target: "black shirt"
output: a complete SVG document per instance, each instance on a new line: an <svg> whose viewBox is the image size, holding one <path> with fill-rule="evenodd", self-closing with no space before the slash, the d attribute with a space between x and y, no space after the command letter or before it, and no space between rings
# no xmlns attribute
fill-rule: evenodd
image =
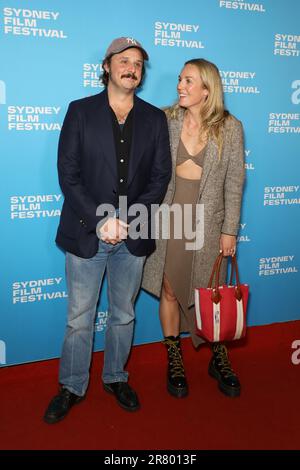
<svg viewBox="0 0 300 470"><path fill-rule="evenodd" d="M120 125L116 116L112 108L110 107L111 111L112 121L117 163L118 177L118 196L127 196L127 192L128 170L132 138L133 126L133 107L130 111L126 119L125 123Z"/></svg>

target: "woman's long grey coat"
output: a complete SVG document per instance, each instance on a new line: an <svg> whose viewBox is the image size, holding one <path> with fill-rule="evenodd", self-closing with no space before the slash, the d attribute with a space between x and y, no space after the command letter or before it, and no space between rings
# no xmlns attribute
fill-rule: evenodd
<svg viewBox="0 0 300 470"><path fill-rule="evenodd" d="M239 224L241 202L245 170L244 159L243 130L241 122L232 116L226 119L223 148L221 156L219 159L217 144L211 139L208 141L202 174L199 187L198 204L204 204L204 244L202 248L194 252L192 267L192 272L189 295L189 306L194 305L194 287L207 287L213 264L219 252L219 243L221 233L237 235ZM159 238L156 242L157 247L155 252L146 260L142 284L142 288L160 298L166 253L167 240ZM178 118L168 119L173 166L171 179L163 203L171 206L175 190L176 164L177 151L182 129L184 113L181 109ZM226 267L227 262L223 261L220 279L221 283L225 283Z"/></svg>

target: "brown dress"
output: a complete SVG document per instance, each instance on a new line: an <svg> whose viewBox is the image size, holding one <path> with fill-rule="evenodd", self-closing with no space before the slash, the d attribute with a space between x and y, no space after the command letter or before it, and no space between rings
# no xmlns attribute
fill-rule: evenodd
<svg viewBox="0 0 300 470"><path fill-rule="evenodd" d="M174 215L171 211L170 238L167 243L166 259L164 271L180 306L180 332L190 332L194 345L196 346L203 342L200 337L195 334L195 326L194 307L188 308L188 301L191 278L193 257L194 250L186 250L185 243L194 241L186 238L183 228L183 222L184 218L182 218L182 236L179 240L174 237ZM193 220L194 222L196 215L195 209L198 198L200 179L193 180L180 177L176 175L175 191L172 203L181 205L186 204L190 204L192 208ZM195 156L189 155L181 139L178 148L176 166L180 165L189 159L199 166L203 167L206 147L204 148Z"/></svg>

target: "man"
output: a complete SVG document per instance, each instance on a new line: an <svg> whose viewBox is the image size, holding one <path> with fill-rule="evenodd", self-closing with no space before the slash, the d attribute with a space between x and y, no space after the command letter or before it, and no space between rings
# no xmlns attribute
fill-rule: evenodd
<svg viewBox="0 0 300 470"><path fill-rule="evenodd" d="M171 174L171 158L166 118L163 112L135 96L135 91L141 83L145 70L144 61L148 59L148 54L139 42L131 38L120 37L114 40L107 49L103 63L103 81L106 90L97 95L72 102L66 115L60 137L58 153L58 170L60 184L65 197L56 241L66 252L66 270L68 290L68 321L59 371L60 392L51 400L43 419L48 423L54 423L64 418L72 407L84 398L89 380L89 370L93 345L94 323L98 298L104 273L107 269L109 312L105 340L104 366L102 376L104 390L114 396L120 406L129 411L135 411L140 407L136 392L128 385L128 374L124 369L132 344L134 321L134 302L139 290L145 257L155 251L155 242L152 238L130 236L131 217L121 219L120 198L125 198L129 209L135 204L143 204L148 210L148 223L150 219L150 206L162 202ZM103 207L113 208L103 212Z"/></svg>

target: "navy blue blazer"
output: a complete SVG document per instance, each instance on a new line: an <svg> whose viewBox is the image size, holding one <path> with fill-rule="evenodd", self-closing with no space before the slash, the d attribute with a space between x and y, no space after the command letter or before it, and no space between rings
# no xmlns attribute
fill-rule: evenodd
<svg viewBox="0 0 300 470"><path fill-rule="evenodd" d="M65 197L56 238L57 244L65 250L83 258L93 257L98 250L99 239L96 234L96 226L102 217L95 215L99 204L108 203L118 208L118 198L117 194L118 184L117 164L111 114L109 107L107 91L106 90L97 95L71 102L64 120L60 136L58 150L58 171L60 186ZM135 96L134 101L133 130L128 172L128 207L136 203L144 203L148 208L152 204L159 204L163 200L171 175L171 157L167 122L164 112ZM125 242L129 251L136 256L147 256L155 250L155 240L138 238L137 240L129 238Z"/></svg>

